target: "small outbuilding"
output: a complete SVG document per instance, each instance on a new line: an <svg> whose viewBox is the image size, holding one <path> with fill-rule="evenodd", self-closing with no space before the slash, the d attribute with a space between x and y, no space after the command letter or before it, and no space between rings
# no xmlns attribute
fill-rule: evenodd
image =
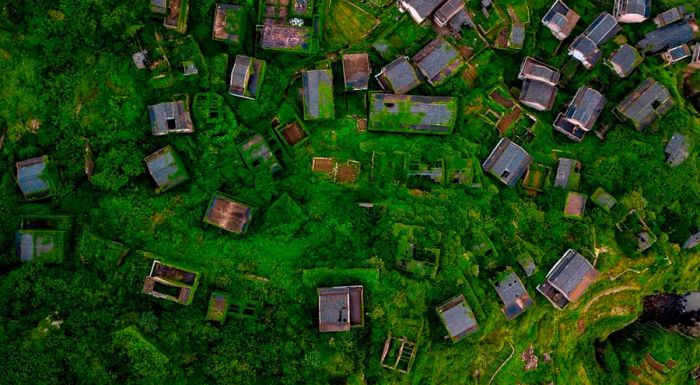
<svg viewBox="0 0 700 385"><path fill-rule="evenodd" d="M206 318L207 321L214 321L220 324L224 325L229 310L230 304L230 297L228 294L219 292L213 292L211 295L208 307Z"/></svg>
<svg viewBox="0 0 700 385"><path fill-rule="evenodd" d="M686 15L686 10L684 5L672 8L657 15L653 20L657 27L659 28L683 19Z"/></svg>
<svg viewBox="0 0 700 385"><path fill-rule="evenodd" d="M565 190L578 191L580 183L581 177L580 171L582 166L581 162L577 160L566 158L559 158L558 163L557 171L555 179L554 186Z"/></svg>
<svg viewBox="0 0 700 385"><path fill-rule="evenodd" d="M584 214L586 201L587 201L587 196L576 192L569 192L566 199L564 211L564 217L570 219L582 219Z"/></svg>
<svg viewBox="0 0 700 385"><path fill-rule="evenodd" d="M672 64L687 58L691 56L692 53L690 49L687 44L683 44L672 48L661 54L662 59L668 64Z"/></svg>
<svg viewBox="0 0 700 385"><path fill-rule="evenodd" d="M602 187L598 187L591 196L592 202L607 212L610 212L613 207L617 204L617 200L610 194L605 191Z"/></svg>
<svg viewBox="0 0 700 385"><path fill-rule="evenodd" d="M15 246L16 254L22 262L60 263L65 259L66 251L68 244L68 234L66 231L51 229L21 229L16 232L15 237Z"/></svg>
<svg viewBox="0 0 700 385"><path fill-rule="evenodd" d="M672 137L666 146L665 150L666 158L667 163L672 166L677 166L684 162L689 156L689 144L686 137L679 133L674 133Z"/></svg>

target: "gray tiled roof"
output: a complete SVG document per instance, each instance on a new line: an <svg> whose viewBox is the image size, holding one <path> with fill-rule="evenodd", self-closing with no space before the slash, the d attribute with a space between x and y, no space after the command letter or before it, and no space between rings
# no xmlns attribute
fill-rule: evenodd
<svg viewBox="0 0 700 385"><path fill-rule="evenodd" d="M566 158L559 158L558 165L554 185L554 187L557 187L565 189L569 189L569 181L572 171L575 171L576 166L579 162L577 160Z"/></svg>
<svg viewBox="0 0 700 385"><path fill-rule="evenodd" d="M406 93L421 84L421 81L414 68L405 56L400 56L382 69L377 78L385 91L400 94Z"/></svg>
<svg viewBox="0 0 700 385"><path fill-rule="evenodd" d="M495 176L505 184L510 187L515 186L520 179L525 173L532 161L532 158L523 148L506 138L502 138L483 164L483 168Z"/></svg>
<svg viewBox="0 0 700 385"><path fill-rule="evenodd" d="M644 16L646 18L650 17L651 7L651 0L616 0L615 5L615 16L620 16L628 14L632 14Z"/></svg>
<svg viewBox="0 0 700 385"><path fill-rule="evenodd" d="M569 249L562 257L548 274L547 281L559 291L570 301L574 301L578 299L583 292L587 288L598 273L588 260L574 250Z"/></svg>
<svg viewBox="0 0 700 385"><path fill-rule="evenodd" d="M177 155L169 145L150 155L145 159L149 172L158 186L159 191L164 191L173 187L187 180L188 176L187 172L182 168L181 164L177 158Z"/></svg>
<svg viewBox="0 0 700 385"><path fill-rule="evenodd" d="M679 133L674 133L671 139L668 143L665 149L665 153L667 154L667 162L674 166L679 165L687 159L689 155L689 144L686 137Z"/></svg>
<svg viewBox="0 0 700 385"><path fill-rule="evenodd" d="M235 62L231 74L230 86L239 89L244 90L247 86L249 76L251 68L252 59L250 57L241 55L236 55Z"/></svg>
<svg viewBox="0 0 700 385"><path fill-rule="evenodd" d="M431 42L415 55L413 60L418 68L428 80L431 84L435 85L448 76L450 69L454 70L454 63L459 59L458 67L461 63L461 57L455 48L443 39L436 39Z"/></svg>
<svg viewBox="0 0 700 385"><path fill-rule="evenodd" d="M317 119L332 118L331 113L326 113L323 111L330 111L326 108L322 109L322 105L326 106L333 103L332 84L332 74L330 70L311 70L302 72L302 79L304 95L304 114L307 119Z"/></svg>
<svg viewBox="0 0 700 385"><path fill-rule="evenodd" d="M662 27L671 23L681 20L685 15L685 7L681 5L682 6L675 7L659 14L654 18L654 22L658 27Z"/></svg>
<svg viewBox="0 0 700 385"><path fill-rule="evenodd" d="M593 41L594 44L598 46L606 42L619 32L621 31L621 27L612 15L606 12L603 12L590 24L583 34Z"/></svg>
<svg viewBox="0 0 700 385"><path fill-rule="evenodd" d="M689 237L687 241L684 243L683 248L687 250L695 247L700 244L700 231L698 231L698 232Z"/></svg>
<svg viewBox="0 0 700 385"><path fill-rule="evenodd" d="M441 317L451 338L459 338L463 336L471 329L477 327L477 323L470 308L467 305L462 296L460 296L461 300L456 302L453 306L446 308L441 308L438 310Z"/></svg>
<svg viewBox="0 0 700 385"><path fill-rule="evenodd" d="M419 19L415 22L422 22L422 19L424 19L431 15L443 2L445 0L401 0L407 7L414 9Z"/></svg>
<svg viewBox="0 0 700 385"><path fill-rule="evenodd" d="M565 116L573 123L577 125L585 131L590 131L594 125L597 119L602 111L606 101L602 94L591 88L584 86L579 89L566 111Z"/></svg>
<svg viewBox="0 0 700 385"><path fill-rule="evenodd" d="M688 43L694 39L694 31L688 20L683 20L683 21L665 26L647 33L644 38L637 43L637 46L646 52L657 53L666 49Z"/></svg>
<svg viewBox="0 0 700 385"><path fill-rule="evenodd" d="M524 104L539 110L548 110L552 108L556 96L557 90L556 86L541 81L526 79L523 83L523 87L519 99Z"/></svg>
<svg viewBox="0 0 700 385"><path fill-rule="evenodd" d="M439 25L443 26L449 22L459 11L464 9L465 5L464 0L448 0L435 12L434 19Z"/></svg>
<svg viewBox="0 0 700 385"><path fill-rule="evenodd" d="M580 16L569 8L566 4L559 0L556 0L542 19L542 24L546 26L554 33L557 38L561 39L565 38L570 34L580 18Z"/></svg>
<svg viewBox="0 0 700 385"><path fill-rule="evenodd" d="M619 75L626 76L630 74L641 62L641 57L636 49L632 46L628 44L623 44L618 50L614 52L610 59L610 63L618 67L621 72Z"/></svg>
<svg viewBox="0 0 700 385"><path fill-rule="evenodd" d="M675 103L667 88L662 85L651 78L648 78L619 104L616 109L621 115L631 120L634 125L640 130L657 119L671 108Z"/></svg>
<svg viewBox="0 0 700 385"><path fill-rule="evenodd" d="M541 62L530 57L526 57L522 62L518 76L518 79L530 79L543 81L554 85L558 84L560 78L560 74L557 70L552 68Z"/></svg>
<svg viewBox="0 0 700 385"><path fill-rule="evenodd" d="M502 309L508 320L512 319L526 310L533 302L523 284L514 272L510 272L499 282L494 286L499 296L505 305Z"/></svg>
<svg viewBox="0 0 700 385"><path fill-rule="evenodd" d="M584 35L578 35L569 47L569 54L582 61L583 64L588 68L594 67L602 55L602 51L598 47L591 39Z"/></svg>
<svg viewBox="0 0 700 385"><path fill-rule="evenodd" d="M171 102L166 102L148 106L149 116L153 135L164 135L173 132L192 132L193 127L189 113L186 109L183 101L175 101Z"/></svg>

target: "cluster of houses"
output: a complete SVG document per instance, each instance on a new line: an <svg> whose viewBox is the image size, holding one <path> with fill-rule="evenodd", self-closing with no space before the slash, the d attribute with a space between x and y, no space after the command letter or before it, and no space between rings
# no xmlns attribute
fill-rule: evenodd
<svg viewBox="0 0 700 385"><path fill-rule="evenodd" d="M368 117L365 128L369 131L449 135L456 125L459 105L456 97L411 95L407 94L425 82L437 88L466 65L458 50L442 37L430 42L412 57L399 56L374 75L382 91L368 91ZM700 43L688 46L697 36L696 20L681 6L659 14L654 20L657 27L636 45L622 44L605 62L621 77L629 76L647 53L659 53L670 64L688 57L700 68ZM260 45L265 49L305 53L313 52L319 22L311 0L261 0ZM650 0L617 0L612 14L604 12L570 43L568 53L588 69L595 67L603 56L600 47L621 31L620 23L640 23L650 18ZM275 126L275 131L290 146L303 142L307 135L302 121L334 119L333 77L329 62L301 73L303 118ZM22 261L62 262L73 223L69 218L53 217L24 217L16 235L16 252ZM536 289L559 310L580 299L599 274L593 265L576 250L567 250ZM317 288L319 332L344 332L364 325L364 286L355 285ZM615 114L641 131L666 113L675 103L668 89L649 77L613 109ZM201 273L155 259L142 287L145 294L185 305L191 304L201 279ZM555 119L553 129L579 143L595 125L607 101L599 91L583 85ZM524 58L517 77L523 81L519 99L523 105L541 111L553 109L560 77L559 71L532 57ZM503 137L482 164L483 169L510 187L545 166L533 163L533 157L512 140ZM59 175L46 155L16 163L16 181L27 200L46 199L57 193ZM473 24L461 0L399 0L399 5L419 24L432 17L437 27L459 29L465 24ZM250 225L254 208L224 193L213 192L202 221L232 233L244 234ZM405 238L397 255L402 270L434 278L440 261L440 249L414 242L422 230L416 226L398 226L395 230ZM152 135L190 134L195 131L188 97L147 106ZM159 194L188 182L190 176L178 152L169 144L143 159ZM265 74L266 61L249 56L236 55L227 91L235 97L254 100L258 97ZM454 296L435 308L451 342L457 342L480 329L476 317L463 295ZM575 159L559 158L553 187L567 190L564 218L582 219L588 196L579 193L581 163ZM535 303L515 271L507 269L492 284L503 304L501 311L511 321ZM248 13L244 5L216 4L212 39L237 45L242 42ZM372 70L368 53L348 53L341 56L344 89L348 92L367 91ZM388 335L381 357L381 366L405 373L409 372L416 355L416 341ZM257 134L238 145L244 163L250 168L264 166L274 173L282 168L265 138ZM355 183L361 170L359 162L352 160L342 162L332 157L313 157L311 169L338 183ZM560 0L556 0L541 21L559 41L568 38L581 17ZM165 27L185 33L188 8L188 0L151 0L152 12L163 15ZM223 324L233 308L239 314L255 314L254 305L233 303L228 293L212 292L206 319ZM445 160L433 164L410 162L407 175L441 181L461 179L460 172L446 176ZM688 158L690 145L684 135L676 133L665 148L668 165L677 166ZM590 197L594 203L609 212L618 201L600 187ZM641 249L647 249L654 241L646 227L637 234ZM148 60L144 50L133 55L136 66L144 69ZM700 244L700 231L689 238L682 248L689 249ZM534 272L534 260L522 265L528 277ZM196 66L185 66L185 73L196 74Z"/></svg>

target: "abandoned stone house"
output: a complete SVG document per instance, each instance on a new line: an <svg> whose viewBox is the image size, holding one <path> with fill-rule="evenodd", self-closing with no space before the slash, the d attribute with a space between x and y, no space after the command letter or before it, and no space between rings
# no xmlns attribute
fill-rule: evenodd
<svg viewBox="0 0 700 385"><path fill-rule="evenodd" d="M145 279L143 289L143 293L158 298L166 299L184 305L189 305L192 301L199 283L200 275L198 272L191 271L156 260L154 260L149 274Z"/></svg>
<svg viewBox="0 0 700 385"><path fill-rule="evenodd" d="M171 101L148 106L149 116L153 135L160 136L172 133L190 133L194 132L194 125L192 121L189 109L185 101Z"/></svg>
<svg viewBox="0 0 700 385"><path fill-rule="evenodd" d="M318 306L319 328L320 332L337 332L348 331L353 327L360 327L364 326L364 313L363 286L359 285L341 286L318 289Z"/></svg>
<svg viewBox="0 0 700 385"><path fill-rule="evenodd" d="M387 94L373 92L369 96L369 116L368 131L399 132L421 134L446 135L451 133L456 123L458 99L453 97Z"/></svg>
<svg viewBox="0 0 700 385"><path fill-rule="evenodd" d="M554 187L561 188L565 190L578 191L580 183L581 177L580 171L582 166L581 161L563 157L558 159L558 164L554 183Z"/></svg>
<svg viewBox="0 0 700 385"><path fill-rule="evenodd" d="M147 156L145 160L149 173L157 185L156 193L164 192L177 186L189 179L189 175L185 168L183 163L176 151L170 146L166 146Z"/></svg>
<svg viewBox="0 0 700 385"><path fill-rule="evenodd" d="M48 198L53 195L57 184L55 172L53 166L50 162L48 156L42 156L16 162L16 170L15 177L18 185L26 200L36 200Z"/></svg>
<svg viewBox="0 0 700 385"><path fill-rule="evenodd" d="M257 98L263 79L266 61L243 55L236 55L234 65L231 72L228 93L234 96L252 100Z"/></svg>
<svg viewBox="0 0 700 385"><path fill-rule="evenodd" d="M616 74L622 78L629 76L635 68L637 68L644 60L641 54L632 46L628 44L624 44L615 51L607 62L607 63L613 70Z"/></svg>
<svg viewBox="0 0 700 385"><path fill-rule="evenodd" d="M532 158L523 148L506 138L502 138L494 149L482 165L485 171L489 172L509 187L513 188L525 173L532 162Z"/></svg>
<svg viewBox="0 0 700 385"><path fill-rule="evenodd" d="M418 69L429 83L433 86L437 86L441 84L459 71L464 64L462 57L456 49L441 37L430 42L417 53L412 59Z"/></svg>
<svg viewBox="0 0 700 385"><path fill-rule="evenodd" d="M333 80L331 71L327 69L320 69L318 70L310 70L302 72L303 98L303 111L305 120L328 119L334 118Z"/></svg>
<svg viewBox="0 0 700 385"><path fill-rule="evenodd" d="M619 23L640 23L648 19L651 13L651 0L615 0L614 4L613 15Z"/></svg>
<svg viewBox="0 0 700 385"><path fill-rule="evenodd" d="M615 107L614 111L621 119L627 119L634 125L637 130L641 131L647 126L666 113L675 103L670 93L666 87L657 82L653 78L648 78L620 103Z"/></svg>
<svg viewBox="0 0 700 385"><path fill-rule="evenodd" d="M556 131L560 132L572 140L579 142L584 138L585 134L593 128L605 105L607 99L599 92L589 87L585 86L579 89L570 103L564 113L559 113L553 125Z"/></svg>
<svg viewBox="0 0 700 385"><path fill-rule="evenodd" d="M551 110L557 94L557 85L559 82L560 74L557 70L552 68L541 62L530 57L526 57L522 62L518 76L518 79L523 80L523 83L519 99L523 104L539 111Z"/></svg>
<svg viewBox="0 0 700 385"><path fill-rule="evenodd" d="M215 12L212 35L212 39L235 44L241 44L244 33L241 27L244 25L247 14L245 7L234 4L224 4L220 3L215 5Z"/></svg>
<svg viewBox="0 0 700 385"><path fill-rule="evenodd" d="M598 272L590 263L587 259L573 249L568 249L560 259L548 273L545 282L536 288L542 294L558 309L562 309L566 307L568 303L575 302L579 299L598 276Z"/></svg>
<svg viewBox="0 0 700 385"><path fill-rule="evenodd" d="M222 193L216 193L213 194L204 217L203 221L230 232L240 234L244 233L247 229L250 223L252 215L252 208L242 203L240 203L228 197Z"/></svg>
<svg viewBox="0 0 700 385"><path fill-rule="evenodd" d="M448 333L448 336L453 343L459 342L468 335L478 331L478 324L471 309L467 304L463 295L458 295L437 307L436 310L440 318Z"/></svg>
<svg viewBox="0 0 700 385"><path fill-rule="evenodd" d="M342 60L345 90L348 91L356 91L367 90L369 86L369 78L371 74L371 67L368 53L357 53L353 54L342 54Z"/></svg>
<svg viewBox="0 0 700 385"><path fill-rule="evenodd" d="M677 166L684 162L689 156L689 148L690 146L685 136L679 133L674 133L672 137L667 144L665 148L666 160L669 165L673 166Z"/></svg>
<svg viewBox="0 0 700 385"><path fill-rule="evenodd" d="M422 80L413 66L405 56L400 56L381 69L375 77L379 84L385 92L396 94L404 94L422 84Z"/></svg>
<svg viewBox="0 0 700 385"><path fill-rule="evenodd" d="M569 47L569 55L580 61L586 69L590 69L594 67L602 55L602 52L599 47L620 32L622 28L614 17L607 12L603 12L590 24L584 32L576 37Z"/></svg>
<svg viewBox="0 0 700 385"><path fill-rule="evenodd" d="M570 35L580 18L578 14L570 8L562 1L556 0L552 5L541 21L543 25L545 25L557 39L562 40L566 39Z"/></svg>
<svg viewBox="0 0 700 385"><path fill-rule="evenodd" d="M507 320L511 320L521 314L534 303L518 276L514 272L510 271L498 282L494 286L504 305L501 309Z"/></svg>

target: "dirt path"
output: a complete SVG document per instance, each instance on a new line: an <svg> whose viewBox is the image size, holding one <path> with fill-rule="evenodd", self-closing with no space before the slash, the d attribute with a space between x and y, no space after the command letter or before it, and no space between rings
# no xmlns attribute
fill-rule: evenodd
<svg viewBox="0 0 700 385"><path fill-rule="evenodd" d="M587 312L590 307L600 299L603 297L624 291L633 290L637 291L641 290L641 287L634 285L626 285L607 289L599 293L590 300L585 306L582 311L581 315L584 316Z"/></svg>
<svg viewBox="0 0 700 385"><path fill-rule="evenodd" d="M496 376L500 371L506 364L514 355L515 351L514 346L508 341L507 341L510 346L512 350L512 351L509 357L503 362L492 376L488 383L488 385L490 385L492 383Z"/></svg>

